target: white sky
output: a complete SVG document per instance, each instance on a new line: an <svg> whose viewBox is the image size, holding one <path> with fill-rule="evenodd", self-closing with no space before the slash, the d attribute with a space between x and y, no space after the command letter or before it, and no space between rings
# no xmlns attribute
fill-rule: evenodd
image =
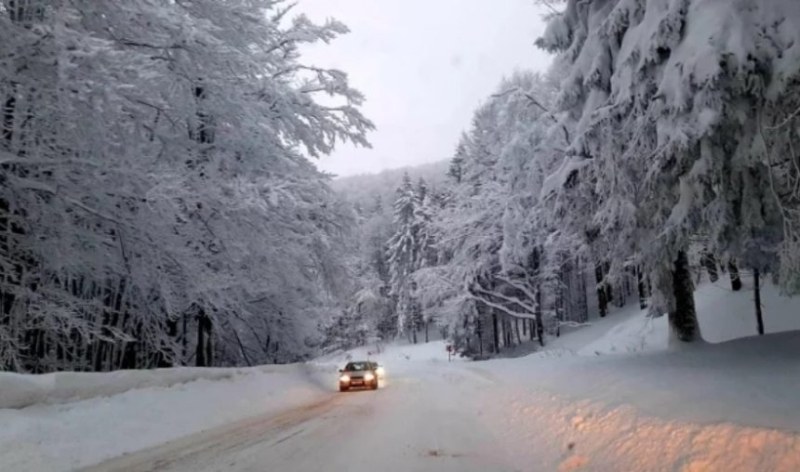
<svg viewBox="0 0 800 472"><path fill-rule="evenodd" d="M501 78L516 69L546 70L550 57L532 44L543 31L542 11L530 0L300 0L298 9L318 23L331 16L346 24L352 32L327 45L316 46L306 52L305 58L316 65L339 68L349 74L351 84L365 94L367 99L363 112L378 128L369 135L373 149L356 148L350 145L340 145L333 155L322 157L319 166L324 170L340 175L376 172L385 169L436 161L451 157L460 133L468 127L474 110L489 94L493 93Z"/></svg>

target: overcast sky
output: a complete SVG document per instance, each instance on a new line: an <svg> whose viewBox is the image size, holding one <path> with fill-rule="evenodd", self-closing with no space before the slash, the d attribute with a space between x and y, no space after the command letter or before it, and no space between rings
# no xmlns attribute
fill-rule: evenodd
<svg viewBox="0 0 800 472"><path fill-rule="evenodd" d="M546 70L550 57L532 44L543 31L542 11L533 4L533 0L300 0L298 9L318 23L331 16L347 24L352 32L327 45L316 46L307 52L306 58L317 65L342 69L349 74L351 83L368 97L363 111L378 127L369 136L373 149L361 149L342 144L333 155L321 158L320 168L339 175L376 172L385 169L436 161L451 157L460 133L468 127L474 109L495 89L501 78L516 69Z"/></svg>

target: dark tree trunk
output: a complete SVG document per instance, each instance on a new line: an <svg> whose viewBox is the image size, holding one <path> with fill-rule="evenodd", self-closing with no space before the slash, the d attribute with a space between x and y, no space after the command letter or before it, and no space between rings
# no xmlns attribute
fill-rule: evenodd
<svg viewBox="0 0 800 472"><path fill-rule="evenodd" d="M733 291L738 291L742 289L742 284L738 268L733 260L728 261L728 267L730 276L731 286Z"/></svg>
<svg viewBox="0 0 800 472"><path fill-rule="evenodd" d="M758 269L753 269L754 297L755 309L757 324L757 330L759 335L764 335L765 333L761 303L760 286L760 273Z"/></svg>
<svg viewBox="0 0 800 472"><path fill-rule="evenodd" d="M199 317L198 318L197 339L195 352L196 352L195 360L198 367L206 366L205 359L205 330L201 326L202 323Z"/></svg>
<svg viewBox="0 0 800 472"><path fill-rule="evenodd" d="M579 258L576 259L576 263L578 278L579 301L580 305L581 322L587 322L589 317L588 306L588 299L586 279L586 274Z"/></svg>
<svg viewBox="0 0 800 472"><path fill-rule="evenodd" d="M712 283L717 281L719 278L718 268L716 260L713 254L706 251L702 257L703 264L709 274L709 278Z"/></svg>
<svg viewBox="0 0 800 472"><path fill-rule="evenodd" d="M188 314L185 310L182 315L182 331L181 335L182 355L182 364L185 365L187 357L188 351Z"/></svg>
<svg viewBox="0 0 800 472"><path fill-rule="evenodd" d="M494 351L492 351L496 354L500 352L499 339L499 331L497 314L492 309L492 325L493 335L494 347L493 345Z"/></svg>
<svg viewBox="0 0 800 472"><path fill-rule="evenodd" d="M598 301L599 316L604 318L607 314L607 302L608 304L607 293L604 284L604 277L605 279L603 268L601 264L597 264L595 269L596 285L597 283L596 290Z"/></svg>
<svg viewBox="0 0 800 472"><path fill-rule="evenodd" d="M541 346L544 347L545 343L544 342L544 335L543 322L541 316L541 314L537 315L536 324L537 337Z"/></svg>
<svg viewBox="0 0 800 472"><path fill-rule="evenodd" d="M482 333L479 331L477 334L478 339L479 343L479 354L481 358L482 358L484 354L483 351L483 344Z"/></svg>
<svg viewBox="0 0 800 472"><path fill-rule="evenodd" d="M521 336L520 332L519 321L520 320L516 319L514 321L516 336L517 340L517 344L521 344L522 342Z"/></svg>
<svg viewBox="0 0 800 472"><path fill-rule="evenodd" d="M210 366L212 362L211 341L211 335L212 325L211 318L206 314L205 309L200 308L197 319L198 318L196 356L196 366L201 367Z"/></svg>
<svg viewBox="0 0 800 472"><path fill-rule="evenodd" d="M425 343L429 343L429 330L430 320L426 320L428 321L425 321Z"/></svg>
<svg viewBox="0 0 800 472"><path fill-rule="evenodd" d="M543 332L542 309L542 296L541 285L537 286L536 299L536 313L535 311L536 319L534 320L535 324L536 334L538 339L541 346L544 346Z"/></svg>
<svg viewBox="0 0 800 472"><path fill-rule="evenodd" d="M644 309L647 308L647 295L645 291L645 287L644 278L642 273L641 266L637 266L636 270L637 278L637 286L638 290L639 298L640 309Z"/></svg>
<svg viewBox="0 0 800 472"><path fill-rule="evenodd" d="M635 266L629 266L626 272L626 276L624 281L626 297L630 297L633 295L632 280L635 274L635 270L636 270Z"/></svg>
<svg viewBox="0 0 800 472"><path fill-rule="evenodd" d="M693 342L701 339L696 314L693 296L693 286L689 264L687 255L685 251L679 251L675 261L672 273L673 289L673 293L675 300L675 304L673 309L669 314L669 321L678 339L684 342Z"/></svg>

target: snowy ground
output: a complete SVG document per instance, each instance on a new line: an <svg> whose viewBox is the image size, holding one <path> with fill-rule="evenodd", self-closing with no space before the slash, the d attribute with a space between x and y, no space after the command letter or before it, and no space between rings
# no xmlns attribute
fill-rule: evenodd
<svg viewBox="0 0 800 472"><path fill-rule="evenodd" d="M20 409L0 409L0 471L54 471L73 470L126 453L154 446L205 429L212 428L255 415L273 413L318 400L331 392L329 380L332 374L310 366L269 366L260 368L235 370L223 380L202 379L169 387L152 386L130 390L113 396L104 396L63 404L43 404ZM125 379L125 371L113 376L111 385L130 385L134 383ZM171 378L160 382L173 383ZM5 390L0 382L0 392Z"/></svg>
<svg viewBox="0 0 800 472"><path fill-rule="evenodd" d="M800 470L800 332L788 332L757 338L741 338L755 333L751 291L730 294L723 284L702 286L696 293L702 331L709 343L674 351L668 348L665 318L651 319L632 306L551 341L547 350L522 358L478 362L448 361L443 341L415 346L370 347L329 356L305 365L240 370L222 380L201 380L168 387L150 387L76 402L0 410L0 470L72 470L98 463L91 470L170 470L401 471L412 470L505 471L632 470L675 471ZM340 394L335 391L336 371L348 358L371 358L386 366L387 378L380 390ZM800 300L782 298L769 285L764 293L765 322L769 333L800 328Z"/></svg>

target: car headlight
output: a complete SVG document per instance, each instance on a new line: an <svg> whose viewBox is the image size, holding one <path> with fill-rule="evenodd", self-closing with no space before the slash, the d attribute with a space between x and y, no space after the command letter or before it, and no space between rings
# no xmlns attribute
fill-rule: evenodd
<svg viewBox="0 0 800 472"><path fill-rule="evenodd" d="M383 376L385 373L385 371L383 367L378 367L376 370L377 375L379 376Z"/></svg>
<svg viewBox="0 0 800 472"><path fill-rule="evenodd" d="M350 377L349 376L345 374L340 377L340 382L345 382L345 383L350 381Z"/></svg>
<svg viewBox="0 0 800 472"><path fill-rule="evenodd" d="M374 376L371 372L367 372L364 376L365 381L370 381L374 380L375 377Z"/></svg>

